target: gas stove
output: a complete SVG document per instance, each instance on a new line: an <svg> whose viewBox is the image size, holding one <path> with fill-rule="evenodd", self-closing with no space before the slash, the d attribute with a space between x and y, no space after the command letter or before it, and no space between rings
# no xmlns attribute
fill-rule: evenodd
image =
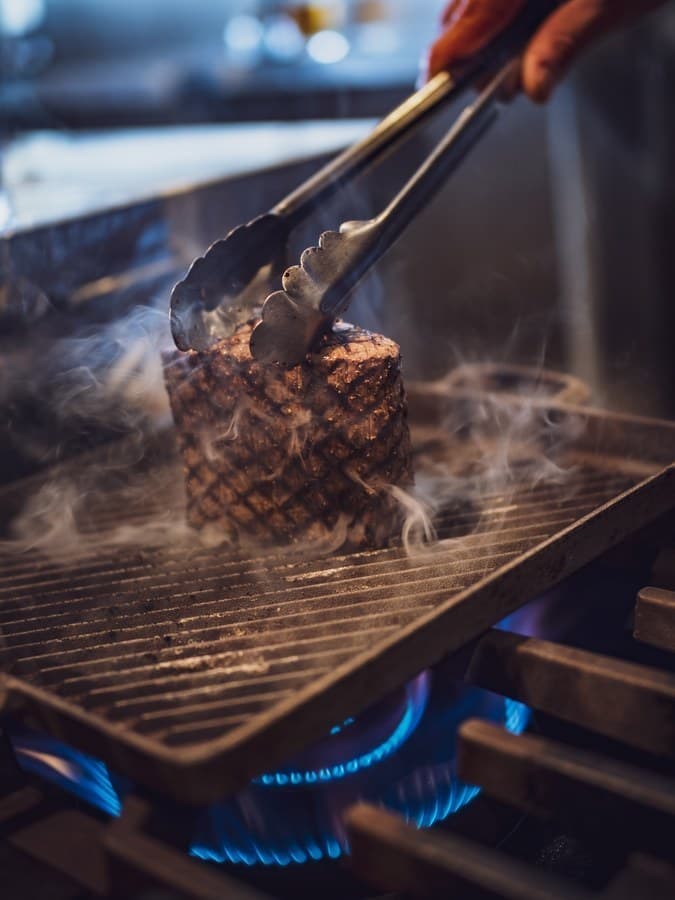
<svg viewBox="0 0 675 900"><path fill-rule="evenodd" d="M473 896L654 896L670 878L664 861L672 828L673 678L673 425L592 410L576 379L504 365L459 367L448 379L409 385L418 470L435 502L432 534L420 533L412 546L347 556L289 551L249 553L195 545L182 529L180 478L170 435L153 428L166 412L160 405L132 418L88 405L86 418L49 417L34 395L18 392L4 452L6 486L0 499L4 519L22 527L4 535L0 581L2 770L0 808L3 872L12 896L221 897L368 897L378 890ZM18 288L36 322L33 348L53 347L39 373L48 395L53 357L127 338L117 320L144 325L142 347L153 349L154 309L126 313L166 288L180 266L167 235L168 208L158 201L13 237L6 245ZM138 394L136 377L149 374L142 356L114 358L107 373L127 401ZM232 184L208 190L211 227ZM102 232L109 237L103 261L81 247L99 245ZM171 199L172 218L186 210L185 198ZM76 392L72 365L60 387ZM58 310L56 326L45 310L46 295ZM14 306L19 348L26 332ZM48 447L39 442L40 426L51 434ZM21 367L13 344L6 357ZM49 463L27 480L17 476ZM633 849L651 856L631 861Z"/></svg>

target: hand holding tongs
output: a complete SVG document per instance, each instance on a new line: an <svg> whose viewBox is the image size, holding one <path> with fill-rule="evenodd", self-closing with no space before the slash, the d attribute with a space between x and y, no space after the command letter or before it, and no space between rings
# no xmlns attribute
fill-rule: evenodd
<svg viewBox="0 0 675 900"><path fill-rule="evenodd" d="M300 266L286 270L282 290L270 295L263 308L263 320L252 337L252 351L257 358L291 364L304 358L318 338L347 306L349 292L403 231L496 117L496 100L511 71L510 62L551 8L550 0L532 0L514 23L452 76L442 72L390 114L366 138L345 151L266 214L234 230L193 263L185 279L174 287L171 300L171 328L178 348L203 350L219 339L230 335L238 325L260 312L261 301L269 285L269 273L292 231L331 195L430 114L480 78L502 67L474 103L467 107L439 145L390 205L372 221L344 224L338 232L326 232L318 247L304 252Z"/></svg>

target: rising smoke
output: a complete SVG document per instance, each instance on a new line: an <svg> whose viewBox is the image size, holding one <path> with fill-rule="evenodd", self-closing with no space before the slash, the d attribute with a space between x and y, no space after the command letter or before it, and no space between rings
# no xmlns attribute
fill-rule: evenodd
<svg viewBox="0 0 675 900"><path fill-rule="evenodd" d="M171 416L164 384L162 354L171 344L166 313L150 307L138 307L120 321L53 342L37 366L31 359L30 376L18 358L11 377L3 381L1 403L16 402L16 395L39 397L51 412L56 430L99 427L123 440L124 452L119 460L114 453L95 454L81 465L57 467L46 479L39 479L13 522L5 550L36 550L60 558L92 553L97 545L158 547L178 541L198 544L180 512L183 486L176 470L146 465L148 445L171 442ZM574 417L550 418L543 403L549 389L535 377L526 382L527 393L513 403L513 386L506 393L486 384L481 366L469 366L421 389L439 401L439 419L432 425L412 424L416 454L414 489L390 488L400 511L400 538L410 556L431 553L449 540L442 530L455 521L467 521L475 531L488 515L492 526L509 513L512 500L523 485L564 484L571 470L564 462L564 448L579 435L580 420ZM341 518L332 534L324 534L308 551L319 556L339 550L349 529ZM237 440L239 415L247 408L244 398L232 418L213 434L208 451L217 455L220 442ZM36 428L27 444L36 460L50 462L57 448ZM304 419L290 436L287 452L301 454L312 424ZM105 506L112 495L116 511L126 508L134 513L126 517L105 514ZM214 544L224 539L209 529L201 535L201 543ZM415 412L415 390L410 402ZM461 533L450 538L460 543Z"/></svg>
<svg viewBox="0 0 675 900"><path fill-rule="evenodd" d="M26 501L10 525L4 548L15 552L39 549L46 554L62 558L89 552L102 536L106 543L133 545L140 540L152 547L186 531L168 501L175 500L183 487L152 469L134 477L157 436L170 431L171 415L164 385L161 352L171 341L166 313L147 306L135 308L121 320L80 330L76 335L48 341L23 344L5 359L0 388L0 405L17 416L14 429L23 454L36 465L49 466L46 476L39 473L26 487ZM107 527L103 536L94 534L92 514L113 488L116 504L146 507L152 514L148 521ZM69 444L89 447L99 436L121 448L119 455L104 448L86 450L75 465L57 462L69 453ZM157 508L158 496L166 501Z"/></svg>

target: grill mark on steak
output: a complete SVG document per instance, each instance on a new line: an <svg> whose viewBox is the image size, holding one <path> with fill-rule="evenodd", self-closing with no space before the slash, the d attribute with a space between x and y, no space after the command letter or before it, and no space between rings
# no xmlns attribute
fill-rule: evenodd
<svg viewBox="0 0 675 900"><path fill-rule="evenodd" d="M288 370L261 363L251 358L248 342L254 323L249 323L204 352L172 353L166 360L165 376L182 454L187 488L187 518L196 529L217 526L234 539L271 543L329 540L338 528L344 529L343 547L351 549L385 546L400 525L398 506L387 486L412 483L411 452L399 347L385 337L343 324L328 334L312 358Z"/></svg>

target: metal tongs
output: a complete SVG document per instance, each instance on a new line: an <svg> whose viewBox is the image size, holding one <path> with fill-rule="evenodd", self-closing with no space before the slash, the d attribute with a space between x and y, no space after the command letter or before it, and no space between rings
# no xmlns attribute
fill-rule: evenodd
<svg viewBox="0 0 675 900"><path fill-rule="evenodd" d="M282 279L283 289L270 294L263 305L260 323L255 327L251 339L251 353L258 360L292 366L302 361L332 324L347 308L353 289L372 266L379 260L431 198L497 116L496 101L513 72L514 62L502 68L474 102L465 108L447 134L398 194L381 213L369 220L344 222L338 230L321 233L318 246L308 248L302 254L299 265L286 269Z"/></svg>
<svg viewBox="0 0 675 900"><path fill-rule="evenodd" d="M267 213L234 230L193 263L185 279L177 284L171 296L171 328L176 345L181 349L204 350L254 316L262 316L251 337L251 353L260 360L292 366L305 358L334 320L346 310L353 288L404 231L497 116L497 101L510 78L518 51L551 9L550 0L531 0L513 24L455 74L441 73L379 123L370 135L345 151ZM305 250L298 265L284 271L281 290L267 295L291 232L335 192L382 155L424 119L477 81L492 77L475 100L465 108L441 142L384 211L369 221L344 223L337 232L322 233L318 246Z"/></svg>
<svg viewBox="0 0 675 900"><path fill-rule="evenodd" d="M180 350L203 350L219 339L230 335L238 325L250 319L261 307L275 274L279 275L279 263L290 234L327 200L435 110L456 95L459 86L448 73L441 73L382 120L367 137L344 151L266 213L232 230L225 238L214 243L203 257L193 262L185 278L175 286L171 298L171 327L175 343Z"/></svg>

